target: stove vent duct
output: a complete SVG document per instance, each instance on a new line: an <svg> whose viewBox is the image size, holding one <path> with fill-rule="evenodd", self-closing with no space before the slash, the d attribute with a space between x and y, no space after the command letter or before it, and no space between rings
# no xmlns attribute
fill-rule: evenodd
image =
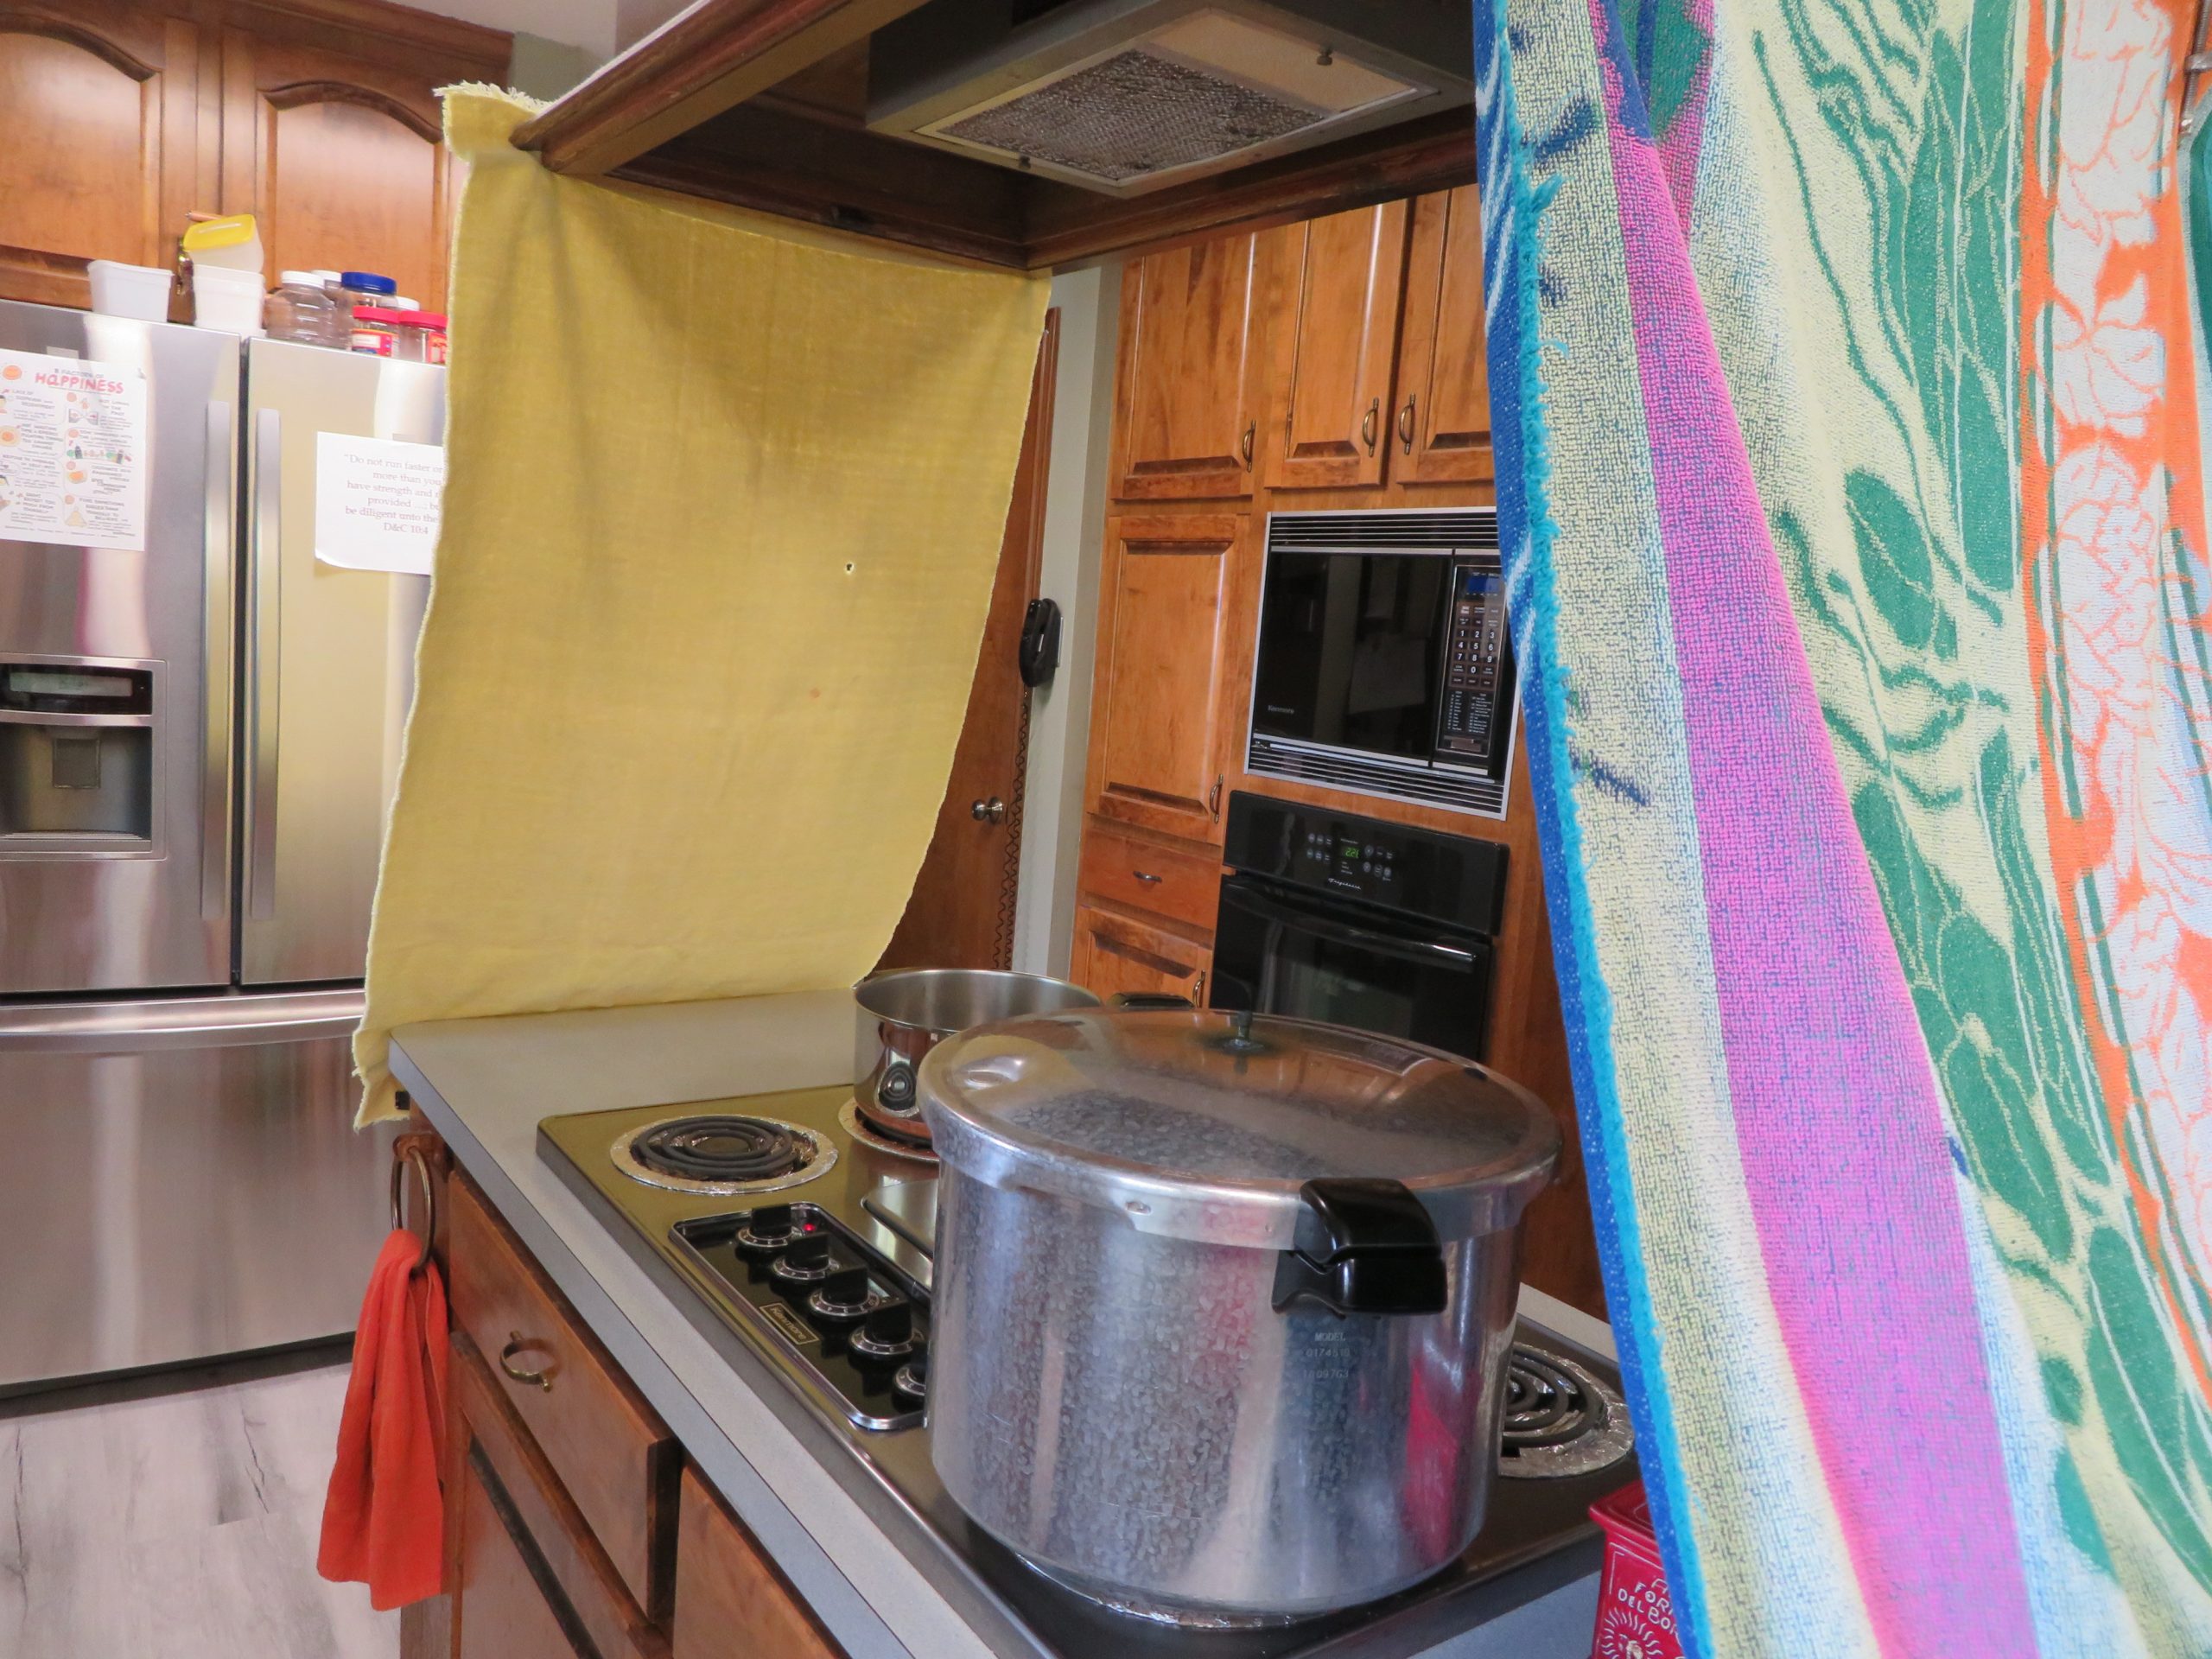
<svg viewBox="0 0 2212 1659"><path fill-rule="evenodd" d="M1071 0L1016 25L1014 0L933 0L876 34L870 49L870 127L1116 195L1132 195L1471 101L1469 10L1445 0Z"/></svg>

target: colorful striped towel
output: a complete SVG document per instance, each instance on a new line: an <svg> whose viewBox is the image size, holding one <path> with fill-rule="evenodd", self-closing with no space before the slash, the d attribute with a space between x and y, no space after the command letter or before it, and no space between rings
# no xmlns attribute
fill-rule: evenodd
<svg viewBox="0 0 2212 1659"><path fill-rule="evenodd" d="M1701 1655L2121 1656L2212 1654L2212 594L2178 151L2183 63L2195 10L2175 1L1477 0L1494 432L1530 749L1593 1199L1658 1528L1690 1650Z"/></svg>

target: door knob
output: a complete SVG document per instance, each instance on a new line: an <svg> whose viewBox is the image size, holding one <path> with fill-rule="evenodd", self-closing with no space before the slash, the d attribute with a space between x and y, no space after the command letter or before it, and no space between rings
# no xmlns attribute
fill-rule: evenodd
<svg viewBox="0 0 2212 1659"><path fill-rule="evenodd" d="M986 800L979 799L971 804L971 816L975 820L995 824L1003 823L1007 816L1006 804L995 796Z"/></svg>

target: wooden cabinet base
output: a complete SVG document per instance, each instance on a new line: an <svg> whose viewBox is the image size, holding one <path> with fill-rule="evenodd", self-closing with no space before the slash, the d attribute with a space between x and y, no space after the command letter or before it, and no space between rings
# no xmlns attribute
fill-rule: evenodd
<svg viewBox="0 0 2212 1659"><path fill-rule="evenodd" d="M682 1482L673 1659L734 1659L740 1655L776 1659L842 1659L842 1650L821 1630L742 1525L693 1470L686 1468Z"/></svg>

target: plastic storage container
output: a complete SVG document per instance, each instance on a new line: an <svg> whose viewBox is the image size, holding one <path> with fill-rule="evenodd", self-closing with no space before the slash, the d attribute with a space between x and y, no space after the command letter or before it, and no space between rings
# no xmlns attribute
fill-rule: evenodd
<svg viewBox="0 0 2212 1659"><path fill-rule="evenodd" d="M172 275L167 270L139 266L105 260L92 260L88 264L92 310L99 315L153 321L166 321Z"/></svg>
<svg viewBox="0 0 2212 1659"><path fill-rule="evenodd" d="M192 276L195 326L224 331L248 337L258 337L264 333L263 313L264 296L263 280L258 270L244 270L202 264L195 261Z"/></svg>
<svg viewBox="0 0 2212 1659"><path fill-rule="evenodd" d="M1637 1480L1592 1505L1589 1514L1607 1536L1592 1652L1592 1659L1684 1659L1643 1482Z"/></svg>
<svg viewBox="0 0 2212 1659"><path fill-rule="evenodd" d="M349 346L350 320L324 288L316 271L289 270L281 273L280 285L268 296L263 315L268 336L279 340L342 349Z"/></svg>
<svg viewBox="0 0 2212 1659"><path fill-rule="evenodd" d="M389 307L396 292L396 283L392 278L375 273L349 270L340 274L340 302L351 306Z"/></svg>
<svg viewBox="0 0 2212 1659"><path fill-rule="evenodd" d="M257 220L252 214L239 214L196 222L188 227L181 239L182 251L195 268L212 267L248 272L258 278L264 269L265 257L258 234Z"/></svg>
<svg viewBox="0 0 2212 1659"><path fill-rule="evenodd" d="M350 349L354 353L405 361L409 353L404 349L403 334L411 335L416 333L403 320L408 315L386 307L363 304L353 307L350 327Z"/></svg>
<svg viewBox="0 0 2212 1659"><path fill-rule="evenodd" d="M423 334L423 361L443 365L448 360L448 317L446 314L420 312L416 315Z"/></svg>

